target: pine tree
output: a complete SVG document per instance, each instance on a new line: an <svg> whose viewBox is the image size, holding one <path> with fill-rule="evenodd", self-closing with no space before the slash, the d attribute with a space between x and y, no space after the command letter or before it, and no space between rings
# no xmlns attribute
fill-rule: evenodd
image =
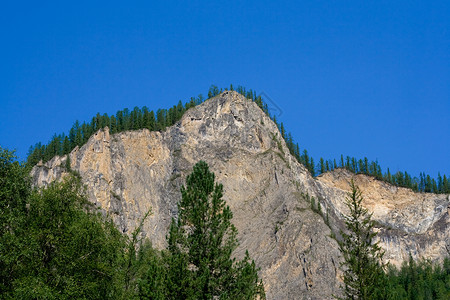
<svg viewBox="0 0 450 300"><path fill-rule="evenodd" d="M443 178L443 184L442 182L443 188L442 193L450 193L450 185L446 175L444 175Z"/></svg>
<svg viewBox="0 0 450 300"><path fill-rule="evenodd" d="M66 136L65 135L63 142L63 147L62 145L63 150L63 154L67 154L71 151L69 138Z"/></svg>
<svg viewBox="0 0 450 300"><path fill-rule="evenodd" d="M286 133L283 122L281 122L280 125L280 129L281 135L283 139L286 139Z"/></svg>
<svg viewBox="0 0 450 300"><path fill-rule="evenodd" d="M310 165L309 167L310 159L308 153L306 149L304 149L302 157L302 162L309 171L310 169Z"/></svg>
<svg viewBox="0 0 450 300"><path fill-rule="evenodd" d="M156 120L154 111L152 111L154 110L150 111L149 115L149 119L148 126L147 128L151 131L155 130L156 128Z"/></svg>
<svg viewBox="0 0 450 300"><path fill-rule="evenodd" d="M326 173L325 172L325 163L323 158L321 157L319 161L320 174Z"/></svg>
<svg viewBox="0 0 450 300"><path fill-rule="evenodd" d="M177 105L176 108L176 121L178 121L183 116L184 112L183 104L182 104L181 100L180 100Z"/></svg>
<svg viewBox="0 0 450 300"><path fill-rule="evenodd" d="M443 189L443 185L442 176L441 177L440 172L438 172L437 185L437 189L439 193L442 193Z"/></svg>
<svg viewBox="0 0 450 300"><path fill-rule="evenodd" d="M212 84L208 92L208 98L211 98L218 95L219 94L219 90L217 86L213 85Z"/></svg>
<svg viewBox="0 0 450 300"><path fill-rule="evenodd" d="M316 172L315 171L315 166L313 157L311 157L310 160L310 172L313 177L314 177Z"/></svg>
<svg viewBox="0 0 450 300"><path fill-rule="evenodd" d="M114 115L112 115L110 119L110 133L113 134L117 132L117 121Z"/></svg>
<svg viewBox="0 0 450 300"><path fill-rule="evenodd" d="M194 166L193 173L186 178L186 186L181 187L182 199L178 205L179 213L178 221L173 221L169 232L168 241L169 255L166 260L169 267L168 274L168 290L170 299L212 299L218 297L222 299L254 299L259 296L264 297L262 282L258 280L256 267L250 260L247 254L243 261L238 262L232 257L232 253L238 245L237 237L237 230L231 222L233 214L222 198L223 192L223 185L214 183L215 176L210 170L205 162L201 161Z"/></svg>
<svg viewBox="0 0 450 300"><path fill-rule="evenodd" d="M386 299L384 267L382 260L384 253L377 242L373 242L377 234L373 231L374 223L371 219L372 214L369 214L367 209L362 206L363 197L361 192L352 180L350 184L351 190L346 200L346 204L349 210L349 214L344 216L346 227L348 233L341 232L342 236L342 240L338 242L344 260L341 264L343 271L343 278L344 286L342 287L344 298L336 297L339 299Z"/></svg>

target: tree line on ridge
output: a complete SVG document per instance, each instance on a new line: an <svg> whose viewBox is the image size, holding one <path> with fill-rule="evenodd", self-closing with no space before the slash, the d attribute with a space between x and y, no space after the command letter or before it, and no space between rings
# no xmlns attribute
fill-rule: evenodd
<svg viewBox="0 0 450 300"><path fill-rule="evenodd" d="M141 108L136 107L131 111L127 108L120 110L114 115L102 114L98 113L88 122L81 123L77 120L67 134L54 135L48 144L38 143L30 147L27 158L27 164L30 168L40 161L45 163L56 155L62 156L71 152L74 148L83 146L94 133L103 128L108 127L111 134L132 130L147 129L151 131L162 131L178 122L187 110L204 102L204 98L201 94L196 97L192 97L184 104L180 101L169 109L157 109L156 113L145 106ZM344 168L354 173L372 176L379 180L401 187L409 188L416 192L450 193L450 178L444 174L442 177L439 172L437 178L421 172L417 178L405 171L398 171L392 174L388 167L384 173L378 161L369 161L367 157L360 159L353 157L341 155L340 159L326 160L321 157L317 163L305 148L302 152L298 143L295 143L291 133L286 131L283 123L278 121L275 116L270 114L269 108L260 95L257 95L256 91L239 86L235 90L231 84L228 90L234 90L257 104L276 124L292 155L309 170L313 177L338 168ZM223 90L212 84L208 92L208 99L219 95Z"/></svg>

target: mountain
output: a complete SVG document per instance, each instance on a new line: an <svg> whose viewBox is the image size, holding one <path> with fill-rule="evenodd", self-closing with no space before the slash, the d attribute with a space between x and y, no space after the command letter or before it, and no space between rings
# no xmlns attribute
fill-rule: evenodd
<svg viewBox="0 0 450 300"><path fill-rule="evenodd" d="M161 132L151 132L146 129L110 135L108 128L100 129L83 147L72 150L69 162L66 157L55 157L46 163L36 165L31 172L35 186L44 186L67 175L67 164L81 175L91 201L111 216L122 232L131 233L149 209L154 213L144 223L143 236L148 237L156 248L165 248L166 235L171 219L177 216L177 202L181 199L180 188L195 163L201 160L206 161L224 188L224 197L234 214L233 221L239 232L240 246L235 254L241 258L247 249L261 271L268 299L326 299L339 292L340 278L339 264L341 258L335 237L343 227L343 216L346 212L344 202L352 177L361 189L365 200L364 204L373 214L381 245L386 252L385 258L397 266L411 254L415 258L429 258L437 262L450 253L450 196L441 194L415 193L408 189L395 187L365 175L355 175L343 169L337 169L314 178L290 153L276 125L255 103L232 91L226 91L187 111L179 122Z"/></svg>

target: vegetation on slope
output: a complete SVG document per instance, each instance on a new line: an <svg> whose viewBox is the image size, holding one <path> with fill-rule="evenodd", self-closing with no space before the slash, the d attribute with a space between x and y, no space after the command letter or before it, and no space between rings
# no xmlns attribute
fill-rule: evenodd
<svg viewBox="0 0 450 300"><path fill-rule="evenodd" d="M410 299L414 300L431 299L450 299L450 258L445 258L443 265L433 264L429 261L425 260L415 262L411 256L409 262L404 262L400 270L393 267L388 267L387 277L388 279L388 288L390 299Z"/></svg>
<svg viewBox="0 0 450 300"><path fill-rule="evenodd" d="M247 252L244 260L238 261L232 257L233 251L238 247L237 230L231 222L233 215L230 209L222 198L223 192L223 185L215 183L215 175L209 171L208 165L202 160L194 166L193 171L186 179L186 186L181 187L182 199L178 204L179 215L177 220L172 219L167 239L168 243L168 250L164 251L159 263L155 262L153 267L146 274L139 287L141 298L149 299L265 299L264 289L262 283L258 278L255 262L251 261Z"/></svg>
<svg viewBox="0 0 450 300"><path fill-rule="evenodd" d="M179 121L187 110L200 104L205 100L201 94L197 97L193 97L183 105L182 101L168 109L150 110L146 107L140 108L136 107L131 111L126 108L117 112L115 115L110 115L97 113L90 121L81 123L77 120L67 134L54 135L48 144L38 143L30 148L27 160L27 166L33 166L40 161L46 162L56 155L65 155L71 152L76 146L80 147L86 143L93 133L107 126L112 134L125 131L142 129L157 130L161 131ZM368 175L397 186L409 188L415 191L450 194L450 177L439 174L436 179L425 173L420 173L419 177L414 177L407 172L399 171L391 174L389 167L384 173L378 161L369 161L367 157L360 159L341 155L340 159L328 160L321 158L316 162L308 153L306 149L300 150L299 144L294 142L292 135L286 131L284 124L277 121L275 116L270 115L269 108L262 98L254 90L248 90L240 86L235 90L257 104L277 125L292 155L310 171L313 176L339 168L345 168L352 172ZM223 90L213 85L208 92L208 99L220 94ZM232 84L229 89L234 90Z"/></svg>
<svg viewBox="0 0 450 300"><path fill-rule="evenodd" d="M161 252L154 250L149 242L138 240L140 227L129 237L119 232L110 219L102 215L86 198L80 178L74 174L65 178L64 182L50 184L47 188L36 189L32 188L27 168L16 161L13 152L0 148L0 299L217 299L254 299L258 296L264 297L264 291L254 263L247 255L241 262L231 258L237 244L235 227L231 224L232 213L221 198L222 185L214 185L214 174L210 173L206 164L201 163L194 167L194 173L188 177L186 188L182 188L183 200L179 205L181 213L179 221L172 224L168 239L169 250ZM185 231L189 225L192 231Z"/></svg>
<svg viewBox="0 0 450 300"><path fill-rule="evenodd" d="M348 232L341 232L342 240L338 240L339 248L343 256L343 261L341 265L343 273L342 279L344 284L342 287L344 298L339 299L386 299L388 294L386 290L386 277L384 272L385 266L382 261L384 253L377 242L373 241L377 234L373 231L374 223L371 218L372 216L362 205L363 198L361 192L357 186L351 181L351 191L348 196L345 203L349 210L349 214L344 216L345 225Z"/></svg>
<svg viewBox="0 0 450 300"><path fill-rule="evenodd" d="M2 299L69 299L92 298L117 299L124 293L119 280L123 274L126 257L126 240L110 221L104 220L89 203L83 194L79 178L74 176L67 179L62 183L53 183L47 189L35 190L31 187L31 183L25 168L15 161L12 153L0 148L0 214L0 287Z"/></svg>
<svg viewBox="0 0 450 300"><path fill-rule="evenodd" d="M343 256L343 260L341 264L343 285L341 287L343 297L335 297L339 299L399 299L443 299L450 299L450 259L446 257L442 266L423 260L417 263L410 257L409 262L404 262L400 270L382 262L384 252L375 241L374 222L371 215L362 205L363 198L360 189L351 181L351 190L346 201L349 212L344 218L347 232L341 232L342 239L338 241L340 250Z"/></svg>

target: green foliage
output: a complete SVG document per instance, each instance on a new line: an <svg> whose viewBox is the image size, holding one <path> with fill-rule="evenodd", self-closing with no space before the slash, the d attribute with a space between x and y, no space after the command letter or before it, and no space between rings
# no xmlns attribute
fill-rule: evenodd
<svg viewBox="0 0 450 300"><path fill-rule="evenodd" d="M208 98L211 98L216 96L220 94L218 87L214 85L212 85L209 90L208 93Z"/></svg>
<svg viewBox="0 0 450 300"><path fill-rule="evenodd" d="M136 296L136 291L140 278L146 273L149 266L150 258L151 259L155 252L151 247L151 245L148 241L144 244L142 244L142 240L138 238L141 233L143 225L145 221L151 213L152 213L150 208L142 219L137 227L133 232L130 239L128 241L124 258L123 278L122 276L124 293L123 295L125 299L130 299Z"/></svg>
<svg viewBox="0 0 450 300"><path fill-rule="evenodd" d="M232 258L232 254L238 245L236 227L231 223L232 213L230 209L222 198L223 185L214 183L215 178L214 174L210 172L207 164L201 161L194 166L193 173L186 178L186 186L181 187L182 199L178 205L179 216L177 221L173 220L168 234L168 251L163 254L162 258L155 257L149 272L141 283L140 288L140 295L152 299L254 299L265 296L262 284L258 279L257 272L254 262L250 260L248 252L242 262ZM166 267L165 271L160 268L161 262ZM166 289L161 289L162 285Z"/></svg>
<svg viewBox="0 0 450 300"><path fill-rule="evenodd" d="M31 193L31 185L26 172L25 168L16 161L14 153L0 147L0 290L3 294L11 290L11 282L16 273L17 267L15 263L20 255L17 251L23 242L18 238L26 226L27 201Z"/></svg>
<svg viewBox="0 0 450 300"><path fill-rule="evenodd" d="M21 273L29 276L15 279L15 284L21 284L25 282L28 287L27 293L33 293L33 285L28 284L29 277L38 278L44 283L55 298L113 298L116 293L113 279L117 277L119 266L118 257L123 249L124 239L111 221L103 221L101 216L97 214L93 208L88 206L84 196L80 195L81 185L78 179L73 177L61 184L52 184L47 188L39 192L34 192L30 200L30 208L28 216L27 236L28 242L25 269Z"/></svg>
<svg viewBox="0 0 450 300"><path fill-rule="evenodd" d="M343 261L341 265L343 269L343 278L344 285L342 288L344 299L383 299L387 298L386 283L386 278L384 272L385 267L382 261L384 253L377 243L374 243L374 239L377 234L373 231L374 223L371 219L371 215L362 205L363 198L359 189L352 180L351 185L351 190L346 201L346 204L349 210L349 214L344 216L346 227L348 233L341 232L342 240L338 241L340 250L343 256Z"/></svg>
<svg viewBox="0 0 450 300"><path fill-rule="evenodd" d="M13 153L0 148L0 214L0 279L1 299L211 299L215 297L222 299L253 299L260 295L264 299L263 286L257 275L257 269L247 252L244 260L238 261L230 256L237 246L236 229L231 223L232 214L222 197L222 185L214 184L214 174L209 171L205 162L195 165L193 174L187 177L187 186L182 188L182 200L179 205L180 215L178 222L172 223L168 237L169 249L161 253L153 249L149 242L142 242L139 238L143 223L150 213L146 214L130 239L118 231L111 220L101 215L94 206L87 201L80 177L74 174L59 183L52 183L47 188L32 190L27 169L16 161ZM94 127L103 125L100 114L92 123ZM133 126L135 121L126 126Z"/></svg>
<svg viewBox="0 0 450 300"><path fill-rule="evenodd" d="M14 160L13 153L0 149L0 196L1 201L0 230L0 281L1 299L116 299L123 295L123 288L120 280L125 258L126 239L115 227L112 222L103 218L86 200L79 178L74 176L66 178L64 182L50 184L46 189L32 190L26 168Z"/></svg>
<svg viewBox="0 0 450 300"><path fill-rule="evenodd" d="M83 122L82 124L77 120L69 131L69 135L62 134L58 135L55 134L47 145L43 145L42 143L38 143L30 148L27 159L27 164L30 168L40 161L46 162L56 155L64 155L68 154L77 146L81 147L87 142L91 135L100 129L108 127L111 134L131 130L137 130L145 128L151 130L163 130L179 121L186 110L203 102L203 96L199 95L197 98L193 98L183 106L181 101L176 105L168 109L158 109L155 116L154 111L149 111L147 107L140 108L136 107L131 111L126 108L117 112L116 115L109 116L106 114L100 115L99 113L91 119L91 122ZM214 92L218 92L217 86L215 87Z"/></svg>
<svg viewBox="0 0 450 300"><path fill-rule="evenodd" d="M141 275L139 279L138 290L138 297L141 299L148 299L163 300L167 299L168 295L168 291L166 290L167 270L167 266L160 252L153 250L149 244L145 244L144 247L141 247L140 260L140 264L146 266L145 272Z"/></svg>
<svg viewBox="0 0 450 300"><path fill-rule="evenodd" d="M442 266L438 264L432 264L430 261L424 260L415 263L411 256L408 262L404 262L399 271L397 268L390 266L387 273L388 280L389 298L398 300L407 299L419 300L432 299L442 300L446 299L450 299L450 258L445 258Z"/></svg>

